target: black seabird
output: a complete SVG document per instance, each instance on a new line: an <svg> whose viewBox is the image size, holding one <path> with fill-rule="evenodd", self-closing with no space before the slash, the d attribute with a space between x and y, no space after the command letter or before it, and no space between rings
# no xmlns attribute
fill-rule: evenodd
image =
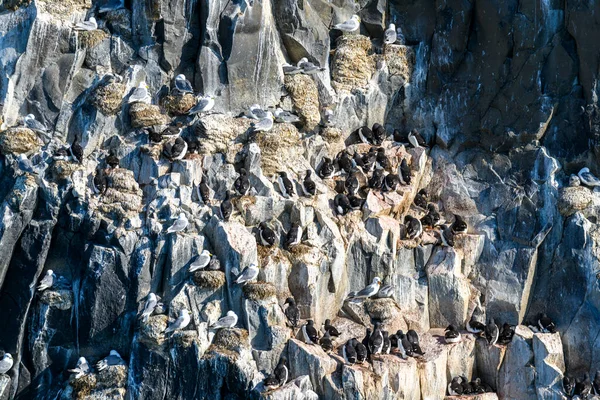
<svg viewBox="0 0 600 400"><path fill-rule="evenodd" d="M537 325L542 333L556 333L556 327L553 321L544 313L539 316Z"/></svg>
<svg viewBox="0 0 600 400"><path fill-rule="evenodd" d="M592 383L596 394L599 395L600 395L600 371L597 371L595 375L594 379Z"/></svg>
<svg viewBox="0 0 600 400"><path fill-rule="evenodd" d="M416 148L421 147L427 147L427 144L423 137L415 130L413 129L408 135L408 140L411 145Z"/></svg>
<svg viewBox="0 0 600 400"><path fill-rule="evenodd" d="M270 228L268 226L265 222L261 222L258 227L258 231L260 239L261 245L270 247L274 245L276 240L276 236L274 231Z"/></svg>
<svg viewBox="0 0 600 400"><path fill-rule="evenodd" d="M396 334L398 338L398 349L400 353L402 358L405 359L408 357L412 357L413 356L412 345L405 334L404 334L402 330L398 330Z"/></svg>
<svg viewBox="0 0 600 400"><path fill-rule="evenodd" d="M355 194L359 187L359 182L356 173L358 172L354 169L353 169L345 181L345 187L348 193L348 194L352 195Z"/></svg>
<svg viewBox="0 0 600 400"><path fill-rule="evenodd" d="M409 239L413 239L417 238L421 235L422 231L422 226L420 220L409 215L407 215L404 222L406 226L407 230L407 234Z"/></svg>
<svg viewBox="0 0 600 400"><path fill-rule="evenodd" d="M112 153L106 157L106 163L110 168L114 169L119 167L120 161L118 157L117 157Z"/></svg>
<svg viewBox="0 0 600 400"><path fill-rule="evenodd" d="M324 323L324 330L330 334L331 336L336 337L340 336L340 332L332 325L330 319L326 319Z"/></svg>
<svg viewBox="0 0 600 400"><path fill-rule="evenodd" d="M357 361L357 353L355 347L355 343L356 339L354 338L349 340L348 340L344 346L343 345L342 354L344 359L346 363L352 365L356 363Z"/></svg>
<svg viewBox="0 0 600 400"><path fill-rule="evenodd" d="M79 142L77 138L76 137L73 143L70 148L70 152L72 157L77 160L77 162L81 164L82 163L84 154L83 149Z"/></svg>
<svg viewBox="0 0 600 400"><path fill-rule="evenodd" d="M288 249L288 250L297 245L300 244L302 235L302 229L299 224L295 223L292 223L292 225L286 236L285 243L285 248Z"/></svg>
<svg viewBox="0 0 600 400"><path fill-rule="evenodd" d="M369 179L369 187L372 189L380 189L383 185L383 181L385 178L385 171L381 169L376 169L373 173Z"/></svg>
<svg viewBox="0 0 600 400"><path fill-rule="evenodd" d="M441 241L443 246L448 247L453 247L454 245L454 234L452 230L445 225L440 225L440 235Z"/></svg>
<svg viewBox="0 0 600 400"><path fill-rule="evenodd" d="M466 327L467 331L474 334L478 335L485 331L485 325L482 323L476 320L472 317L470 321L467 322Z"/></svg>
<svg viewBox="0 0 600 400"><path fill-rule="evenodd" d="M467 224L461 216L455 214L454 217L455 217L454 221L451 226L452 231L456 234L459 233L466 233L468 228Z"/></svg>
<svg viewBox="0 0 600 400"><path fill-rule="evenodd" d="M427 215L431 216L434 226L438 224L440 220L440 215L436 208L436 207L433 203L429 203L427 206L428 213Z"/></svg>
<svg viewBox="0 0 600 400"><path fill-rule="evenodd" d="M346 215L352 208L348 198L345 194L341 193L340 193L335 196L334 200L335 210L338 215Z"/></svg>
<svg viewBox="0 0 600 400"><path fill-rule="evenodd" d="M376 167L380 169L387 169L389 166L389 161L385 153L385 149L383 148L379 148L378 150L377 148L376 161Z"/></svg>
<svg viewBox="0 0 600 400"><path fill-rule="evenodd" d="M383 343L381 351L382 354L389 354L391 349L391 342L390 340L388 331L383 330L382 332L383 338Z"/></svg>
<svg viewBox="0 0 600 400"><path fill-rule="evenodd" d="M427 208L427 204L428 195L426 190L425 189L421 189L417 194L414 199L414 202L415 206L424 210Z"/></svg>
<svg viewBox="0 0 600 400"><path fill-rule="evenodd" d="M288 306L284 312L290 324L294 329L298 326L300 318L300 312L293 297L288 297L285 302Z"/></svg>
<svg viewBox="0 0 600 400"><path fill-rule="evenodd" d="M286 198L290 198L291 197L295 194L292 181L287 176L286 172L279 172L278 182L282 196Z"/></svg>
<svg viewBox="0 0 600 400"><path fill-rule="evenodd" d="M387 132L385 128L380 124L379 123L375 123L372 128L373 138L373 143L376 145L380 145L383 143L387 136Z"/></svg>
<svg viewBox="0 0 600 400"><path fill-rule="evenodd" d="M321 179L325 179L329 178L333 175L334 171L334 166L331 159L327 157L324 157L321 165L319 169L318 174Z"/></svg>
<svg viewBox="0 0 600 400"><path fill-rule="evenodd" d="M434 223L432 216L429 214L427 214L420 219L423 228L433 228L435 224Z"/></svg>
<svg viewBox="0 0 600 400"><path fill-rule="evenodd" d="M348 200L352 209L355 210L361 209L364 204L365 200L362 198L358 196L354 195L348 195Z"/></svg>
<svg viewBox="0 0 600 400"><path fill-rule="evenodd" d="M412 347L412 351L417 354L422 355L424 354L420 347L418 335L416 331L411 329L407 331L406 336L409 342L411 343Z"/></svg>
<svg viewBox="0 0 600 400"><path fill-rule="evenodd" d="M353 165L357 168L359 168L365 172L366 174L367 170L365 169L365 165L363 161L363 156L362 156L357 152L356 151L353 155L352 159L353 161Z"/></svg>
<svg viewBox="0 0 600 400"><path fill-rule="evenodd" d="M108 187L108 179L103 169L98 168L95 175L93 179L94 190L96 194L104 194L106 191Z"/></svg>
<svg viewBox="0 0 600 400"><path fill-rule="evenodd" d="M231 204L230 197L230 192L226 190L225 198L222 202L220 207L223 220L228 221L232 213L233 209L232 202Z"/></svg>
<svg viewBox="0 0 600 400"><path fill-rule="evenodd" d="M207 205L210 199L210 190L206 182L206 179L203 178L199 186L199 190L200 196L202 200Z"/></svg>
<svg viewBox="0 0 600 400"><path fill-rule="evenodd" d="M383 187L383 191L388 192L396 191L399 184L400 184L400 180L398 175L394 174L387 174L384 179Z"/></svg>
<svg viewBox="0 0 600 400"><path fill-rule="evenodd" d="M188 146L187 150L187 154L191 154L198 153L198 152L200 148L200 144L198 140L192 139L185 139L184 137L184 139Z"/></svg>
<svg viewBox="0 0 600 400"><path fill-rule="evenodd" d="M391 334L393 335L389 335L390 343L390 345L391 349L398 348L398 336L395 334Z"/></svg>
<svg viewBox="0 0 600 400"><path fill-rule="evenodd" d="M271 376L269 376L269 386L266 379L264 383L266 388L270 389L275 389L280 387L286 384L289 374L288 369L286 365L287 359L286 357L282 356L277 365Z"/></svg>
<svg viewBox="0 0 600 400"><path fill-rule="evenodd" d="M374 167L376 162L377 152L376 154L376 149L372 147L373 148L370 148L369 152L363 155L362 159L364 167L363 170L366 171L371 171Z"/></svg>
<svg viewBox="0 0 600 400"><path fill-rule="evenodd" d="M382 350L383 344L383 336L382 332L380 328L380 323L376 323L374 327L373 333L371 335L369 339L369 349L371 354L380 354Z"/></svg>
<svg viewBox="0 0 600 400"><path fill-rule="evenodd" d="M372 331L369 327L368 329L367 327L365 336L363 339L361 343L365 348L366 350L367 357L371 355L369 343L371 335L372 335Z"/></svg>
<svg viewBox="0 0 600 400"><path fill-rule="evenodd" d="M463 378L459 376L453 378L451 382L449 383L447 388L448 390L448 394L452 396L459 396L463 394L464 393L463 384Z"/></svg>
<svg viewBox="0 0 600 400"><path fill-rule="evenodd" d="M250 182L248 177L247 172L244 168L241 168L239 177L235 180L234 185L234 187L237 193L242 196L246 195L248 193L250 186Z"/></svg>
<svg viewBox="0 0 600 400"><path fill-rule="evenodd" d="M497 343L501 345L506 345L510 343L511 342L515 332L515 326L504 322L502 330L500 332L499 337Z"/></svg>
<svg viewBox="0 0 600 400"><path fill-rule="evenodd" d="M495 322L493 318L487 323L485 330L485 336L487 341L490 346L496 344L498 340L499 334L499 329Z"/></svg>
<svg viewBox="0 0 600 400"><path fill-rule="evenodd" d="M445 339L446 343L456 343L460 342L461 338L461 334L460 333L453 325L449 325L445 330Z"/></svg>
<svg viewBox="0 0 600 400"><path fill-rule="evenodd" d="M342 170L348 174L351 174L354 167L353 162L346 150L342 150L338 155L336 159L337 163L341 170Z"/></svg>
<svg viewBox="0 0 600 400"><path fill-rule="evenodd" d="M165 156L172 161L179 160L183 159L187 153L187 149L188 145L182 138L178 137L172 145L166 144L163 152L164 152Z"/></svg>
<svg viewBox="0 0 600 400"><path fill-rule="evenodd" d="M592 392L593 387L589 377L588 373L584 373L583 379L577 379L576 385L575 386L574 395L578 395L586 399Z"/></svg>
<svg viewBox="0 0 600 400"><path fill-rule="evenodd" d="M182 130L181 125L182 127L181 123L176 123L178 124L167 126L161 133L162 138L166 137L176 137L180 136Z"/></svg>
<svg viewBox="0 0 600 400"><path fill-rule="evenodd" d="M407 130L394 129L393 134L393 138L394 142L401 143L407 143L408 141L408 132L405 131Z"/></svg>
<svg viewBox="0 0 600 400"><path fill-rule="evenodd" d="M576 382L575 378L569 375L570 374L566 374L563 378L562 385L563 383L563 389L567 395L568 396L573 396L575 388Z"/></svg>
<svg viewBox="0 0 600 400"><path fill-rule="evenodd" d="M307 320L307 323L302 327L302 331L304 340L305 343L310 344L318 344L318 333L315 327L314 326L314 321L312 320Z"/></svg>
<svg viewBox="0 0 600 400"><path fill-rule="evenodd" d="M366 126L361 126L357 131L357 133L361 142L365 144L372 144L373 142L373 133L370 128Z"/></svg>
<svg viewBox="0 0 600 400"><path fill-rule="evenodd" d="M400 168L400 174L399 174L401 182L404 185L410 185L411 183L411 171L405 158L401 161Z"/></svg>
<svg viewBox="0 0 600 400"><path fill-rule="evenodd" d="M319 343L325 352L329 352L334 349L333 348L333 344L330 333L327 330L324 335L319 339Z"/></svg>
<svg viewBox="0 0 600 400"><path fill-rule="evenodd" d="M148 135L149 138L151 142L156 143L160 143L163 139L162 133L161 132L157 132L153 127L146 127L144 129Z"/></svg>
<svg viewBox="0 0 600 400"><path fill-rule="evenodd" d="M316 193L316 185L314 181L312 180L311 176L312 172L309 170L307 170L306 173L303 183L303 189L306 196L314 196Z"/></svg>
<svg viewBox="0 0 600 400"><path fill-rule="evenodd" d="M367 347L356 339L353 339L353 342L356 353L357 361L358 363L362 363L367 359L368 355L368 351Z"/></svg>

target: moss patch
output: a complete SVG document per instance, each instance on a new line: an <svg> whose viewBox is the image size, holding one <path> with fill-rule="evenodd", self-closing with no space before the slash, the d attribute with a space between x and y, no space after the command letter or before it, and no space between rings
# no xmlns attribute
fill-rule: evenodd
<svg viewBox="0 0 600 400"><path fill-rule="evenodd" d="M96 388L97 382L95 374L88 374L83 376L76 380L73 375L69 383L73 389L73 395L75 399L83 399L90 395L91 392Z"/></svg>
<svg viewBox="0 0 600 400"><path fill-rule="evenodd" d="M375 71L375 59L373 55L372 46L371 42L369 38L361 35L344 35L338 39L338 43L332 64L332 86L337 90L341 90L350 91L354 89L362 89L367 87L372 76Z"/></svg>
<svg viewBox="0 0 600 400"><path fill-rule="evenodd" d="M92 48L96 46L106 38L108 37L108 34L102 30L96 29L97 30L79 32L79 36L78 37L82 47L88 48Z"/></svg>
<svg viewBox="0 0 600 400"><path fill-rule="evenodd" d="M384 298L380 299L370 299L365 302L365 305L367 312L371 318L382 321L392 318L396 317L399 311L395 301L390 298Z"/></svg>
<svg viewBox="0 0 600 400"><path fill-rule="evenodd" d="M249 300L256 300L254 301L262 300L276 296L277 291L274 285L270 283L264 282L260 282L256 283L248 283L243 286L243 292L245 297Z"/></svg>
<svg viewBox="0 0 600 400"><path fill-rule="evenodd" d="M193 276L193 281L196 286L200 288L212 289L216 289L222 287L225 283L225 276L224 272L220 271L196 271Z"/></svg>
<svg viewBox="0 0 600 400"><path fill-rule="evenodd" d="M131 124L133 128L140 128L155 125L166 125L168 122L168 117L161 113L159 106L143 103L135 103L131 105L129 112L131 119Z"/></svg>
<svg viewBox="0 0 600 400"><path fill-rule="evenodd" d="M295 109L299 115L303 124L306 129L311 130L315 128L319 123L321 118L319 104L318 89L313 79L306 75L300 73L295 75L286 75L285 80L285 88L290 95Z"/></svg>
<svg viewBox="0 0 600 400"><path fill-rule="evenodd" d="M283 171L285 166L289 165L290 160L294 159L298 156L303 153L301 144L299 131L293 125L285 123L275 124L272 130L268 132L262 132L257 135L257 143L261 150L261 161L263 173L267 175L272 175L279 171Z"/></svg>

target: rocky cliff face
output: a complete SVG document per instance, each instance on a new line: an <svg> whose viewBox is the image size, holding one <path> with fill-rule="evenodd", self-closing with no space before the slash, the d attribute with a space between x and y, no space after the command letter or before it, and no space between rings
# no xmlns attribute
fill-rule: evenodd
<svg viewBox="0 0 600 400"><path fill-rule="evenodd" d="M585 165L598 175L600 143L597 77L599 62L600 2L437 1L255 0L128 1L113 10L105 0L31 1L0 1L1 204L0 249L0 350L13 354L14 367L0 377L0 398L228 399L241 398L298 399L436 399L445 397L447 384L453 376L480 377L503 399L563 399L561 380L566 371L577 376L600 369L600 230L597 224L600 194L586 187L569 185L569 177ZM383 145L394 169L405 158L412 169L412 183L390 193L368 192L363 209L339 216L333 206L336 179L316 180L318 196L283 198L272 176L285 170L299 189L306 170L317 170L325 157L333 158L347 146L350 153L369 151L350 133L375 123L383 123L388 131L417 128L431 145L427 150L386 141ZM291 295L296 299L303 319L313 319L318 327L328 318L342 333L338 347L379 320L388 331L415 329L421 334L425 357L407 360L385 354L362 366L346 366L337 350L329 354L295 339L298 332L288 328L280 305ZM441 247L434 238L416 243L402 236L404 215L418 215L412 201L420 188L425 188L445 219L462 214L470 230L456 237L455 247ZM509 346L488 346L485 340L465 333L463 342L448 346L440 338L449 323L463 329L474 311L479 319L519 325ZM182 122L182 137L199 143L199 152L171 162L162 155L166 143L152 144L144 127L163 127L172 121ZM251 135L250 119L234 118L254 103L294 110L301 118L300 124L278 124L269 132ZM183 72L197 91L217 97L213 111L195 118L185 115L194 98L166 98L175 75ZM76 140L83 147L83 163L49 158L36 173L24 171L18 155L52 154ZM360 305L343 302L349 292L363 289L375 276L394 286L394 299L371 299ZM68 372L82 355L95 364L115 348L126 363L73 380ZM229 221L223 221L218 207L243 167L250 173L251 193L233 199L234 212ZM266 394L261 381L272 372L281 356L288 355L289 384ZM221 272L187 272L200 250L209 249L221 263ZM305 58L327 69L314 75L284 75L281 65ZM107 171L108 189L98 196L91 187L96 168L105 168L108 154L119 158L119 167ZM150 291L159 295L167 311L141 322L138 316ZM252 262L260 266L259 284L241 287L233 282L238 273ZM525 326L544 312L556 322L557 334L534 333ZM153 105L121 101L141 81L148 83ZM256 225L266 221L278 236L276 247L264 247L256 240ZM162 333L183 307L190 311L191 323L186 329L166 336ZM345 35L328 28L358 13L362 18L361 31ZM215 332L208 326L231 309L239 316L237 328ZM390 21L403 30L405 44L383 45L382 34ZM304 229L303 242L291 251L282 245L293 222ZM17 124L29 113L50 128L45 136ZM62 280L42 295L34 289L49 268ZM180 212L191 221L184 233L165 233ZM75 33L73 24L95 15L99 29ZM201 180L209 186L211 200L205 203L197 192ZM333 110L331 126L321 126L324 110ZM107 85L104 77L109 72L123 77Z"/></svg>

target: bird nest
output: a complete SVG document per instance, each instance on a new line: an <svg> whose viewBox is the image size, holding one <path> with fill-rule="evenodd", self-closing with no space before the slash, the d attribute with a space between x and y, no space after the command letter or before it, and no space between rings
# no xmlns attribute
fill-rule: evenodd
<svg viewBox="0 0 600 400"><path fill-rule="evenodd" d="M69 383L73 389L73 399L84 399L88 397L92 391L96 388L97 383L96 374L88 374L83 376L78 379L75 378L75 375L72 375Z"/></svg>
<svg viewBox="0 0 600 400"><path fill-rule="evenodd" d="M71 308L73 304L73 292L70 290L47 290L43 292L40 301L44 303L49 305L50 307L62 310L67 310Z"/></svg>
<svg viewBox="0 0 600 400"><path fill-rule="evenodd" d="M84 31L80 32L78 37L82 47L88 48L92 48L96 46L106 38L108 37L107 33L102 30L97 29L90 31Z"/></svg>
<svg viewBox="0 0 600 400"><path fill-rule="evenodd" d="M25 127L12 127L0 133L0 149L3 155L32 153L40 149L40 142L35 132Z"/></svg>
<svg viewBox="0 0 600 400"><path fill-rule="evenodd" d="M390 45L386 47L385 54L385 58L390 74L396 76L401 76L405 83L409 81L414 69L415 61L416 60L414 51L411 47L402 45Z"/></svg>
<svg viewBox="0 0 600 400"><path fill-rule="evenodd" d="M57 160L52 163L51 172L52 180L57 181L69 179L76 170L83 168L80 164L64 160Z"/></svg>
<svg viewBox="0 0 600 400"><path fill-rule="evenodd" d="M192 347L193 345L198 343L198 336L196 331L192 330L186 330L182 331L177 331L172 334L172 340L179 346L187 349Z"/></svg>
<svg viewBox="0 0 600 400"><path fill-rule="evenodd" d="M125 93L125 85L117 82L112 82L107 85L98 87L95 91L92 98L92 104L103 114L108 116L117 114L121 108L123 97Z"/></svg>
<svg viewBox="0 0 600 400"><path fill-rule="evenodd" d="M110 366L101 371L98 372L97 377L97 384L96 389L99 390L103 389L122 388L126 386L127 381L128 371L127 366L123 365L116 365L114 366Z"/></svg>
<svg viewBox="0 0 600 400"><path fill-rule="evenodd" d="M222 287L225 283L225 274L221 271L204 271L196 271L193 276L193 281L196 286L200 288L211 289L216 289Z"/></svg>
<svg viewBox="0 0 600 400"><path fill-rule="evenodd" d="M140 128L155 125L166 125L168 122L168 117L161 113L159 106L138 102L131 105L129 112L131 119L131 126L134 128Z"/></svg>
<svg viewBox="0 0 600 400"><path fill-rule="evenodd" d="M295 126L285 123L275 124L272 130L268 132L259 132L257 136L257 143L261 151L261 167L265 175L272 175L285 169L284 167L290 164L290 160L298 159L303 154L303 150L301 146L300 135Z"/></svg>
<svg viewBox="0 0 600 400"><path fill-rule="evenodd" d="M212 345L217 351L226 350L233 351L239 354L242 348L247 346L249 342L248 331L243 329L235 328L230 329L219 329L216 333L214 337Z"/></svg>
<svg viewBox="0 0 600 400"><path fill-rule="evenodd" d="M384 298L380 299L370 299L365 302L366 311L372 319L378 320L382 321L395 318L399 315L399 310L394 300L390 298Z"/></svg>
<svg viewBox="0 0 600 400"><path fill-rule="evenodd" d="M189 93L185 93L182 95L170 95L165 97L162 101L162 105L165 109L169 115L173 115L177 116L186 114L190 109L196 105L196 98L193 94Z"/></svg>
<svg viewBox="0 0 600 400"><path fill-rule="evenodd" d="M168 319L167 315L161 315L150 316L147 322L140 321L140 341L148 345L152 346L161 345L164 343L165 339L163 332L164 332L168 325Z"/></svg>
<svg viewBox="0 0 600 400"><path fill-rule="evenodd" d="M371 78L375 71L375 60L373 54L371 40L367 37L360 35L344 35L338 39L337 48L332 63L332 86L337 90L343 90L350 91L354 89L359 89L367 87Z"/></svg>
<svg viewBox="0 0 600 400"><path fill-rule="evenodd" d="M243 292L246 299L256 301L271 298L276 296L277 291L274 285L270 283L264 282L260 282L256 283L248 283L243 286Z"/></svg>
<svg viewBox="0 0 600 400"><path fill-rule="evenodd" d="M295 111L297 112L301 119L302 123L306 129L311 130L315 128L321 120L318 93L318 89L313 79L306 75L300 73L295 75L287 75L285 78L285 87L287 91L291 96Z"/></svg>

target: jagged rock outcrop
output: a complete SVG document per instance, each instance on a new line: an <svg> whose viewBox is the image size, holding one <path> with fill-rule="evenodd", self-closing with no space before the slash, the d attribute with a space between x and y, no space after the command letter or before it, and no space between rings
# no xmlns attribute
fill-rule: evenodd
<svg viewBox="0 0 600 400"><path fill-rule="evenodd" d="M0 124L0 316L6 325L0 334L0 354L12 354L15 365L0 377L0 398L273 399L443 399L452 377L479 378L494 391L470 399L563 399L562 377L600 370L599 220L600 191L570 178L585 166L599 176L600 125L597 77L600 62L598 2L482 3L290 0L125 2L113 10L105 0L11 0L0 3ZM333 199L348 188L339 155L345 150L358 166L371 147L381 147L390 165L377 165L388 174L400 174L403 159L410 170L411 183L386 191L367 187L373 171L358 169L360 205L341 213ZM360 341L376 321L388 332L417 330L425 355L403 359L395 349L360 365L346 365L340 349L352 337ZM404 216L424 217L427 212L413 202L422 188L447 226L460 214L468 224L467 232L454 235L454 247L444 246L443 229L426 228L421 238L408 239ZM471 317L516 326L511 343L490 346L487 340L464 331ZM341 331L330 353L303 342L299 328L310 318L320 330L326 318ZM297 113L300 123L277 123L267 132L255 132L257 120L241 117L254 103L271 112L278 107ZM377 278L392 286L391 296L350 303L345 298ZM388 134L381 146L362 143L356 129L381 122ZM263 386L283 356L287 358L288 381L275 391ZM304 56L322 70L312 74L283 75L282 63L294 65ZM165 150L173 156L176 137L158 137L178 126L188 148L182 159L166 159ZM284 313L286 298L294 297L300 313L300 326L292 330ZM200 93L216 97L211 111L188 116ZM359 13L361 28L349 34L329 28ZM398 43L384 45L381 35L391 21L403 32ZM94 366L114 349L125 363L99 371ZM231 310L240 318L233 329L215 329L212 325ZM556 323L557 333L533 332L543 312ZM238 285L236 278L253 263L260 267L256 281ZM202 271L188 272L204 249L212 253L211 265ZM173 79L181 72L191 82L195 93L177 93ZM83 355L93 371L77 379L68 373ZM463 333L461 343L445 344L443 329L452 324ZM146 319L140 317L150 292L156 294L161 305ZM243 168L247 170L250 190L240 197L233 188ZM417 129L429 145L415 148L400 136ZM259 223L266 223L276 236L273 247L260 242ZM141 81L147 83L149 102L128 102ZM295 194L285 197L277 181L280 171L290 177ZM185 328L164 334L185 308L191 320ZM42 293L36 286L51 268L58 280ZM319 176L326 157L334 160L337 172L328 179ZM98 28L76 32L73 25L94 16ZM316 195L307 197L302 187L308 171L315 183ZM168 230L181 213L190 221L179 233ZM301 229L300 243L290 246L287 236L293 225ZM223 219L221 205L231 190L232 216ZM22 118L30 113L46 130Z"/></svg>

